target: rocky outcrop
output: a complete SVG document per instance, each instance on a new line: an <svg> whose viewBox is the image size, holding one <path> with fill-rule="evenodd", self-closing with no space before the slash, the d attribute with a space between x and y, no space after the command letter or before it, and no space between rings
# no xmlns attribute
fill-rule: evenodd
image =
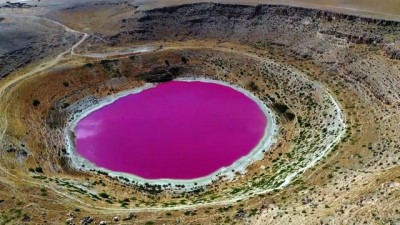
<svg viewBox="0 0 400 225"><path fill-rule="evenodd" d="M138 75L138 79L145 80L146 82L153 83L165 82L173 80L175 78L181 74L185 71L185 68L180 66L173 66L169 67L157 67L155 68L151 71Z"/></svg>

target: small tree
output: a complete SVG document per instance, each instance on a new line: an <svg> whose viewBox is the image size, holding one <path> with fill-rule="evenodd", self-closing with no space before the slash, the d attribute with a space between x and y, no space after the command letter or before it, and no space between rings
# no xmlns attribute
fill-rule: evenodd
<svg viewBox="0 0 400 225"><path fill-rule="evenodd" d="M181 61L185 64L187 64L189 60L185 57L183 56L182 55Z"/></svg>
<svg viewBox="0 0 400 225"><path fill-rule="evenodd" d="M104 193L100 193L99 196L103 198L108 198L109 196L109 195L103 192Z"/></svg>
<svg viewBox="0 0 400 225"><path fill-rule="evenodd" d="M36 99L34 99L32 103L32 105L36 107L40 105L40 101Z"/></svg>
<svg viewBox="0 0 400 225"><path fill-rule="evenodd" d="M35 172L39 173L43 173L43 169L40 167L36 167L35 170Z"/></svg>

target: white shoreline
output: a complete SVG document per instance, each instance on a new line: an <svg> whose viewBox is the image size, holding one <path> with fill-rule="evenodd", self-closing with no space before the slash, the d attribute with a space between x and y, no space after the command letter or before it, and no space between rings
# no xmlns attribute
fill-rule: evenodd
<svg viewBox="0 0 400 225"><path fill-rule="evenodd" d="M191 78L186 78L174 79L177 81L193 82L194 81L206 82L219 84L230 87L244 94L251 99L256 102L264 113L267 119L267 125L263 136L258 145L247 155L240 158L231 165L227 167L223 167L208 176L192 179L183 180L179 179L147 179L128 173L112 171L102 167L97 166L93 163L80 156L75 150L75 144L72 135L78 122L91 113L105 106L110 104L119 99L128 95L138 93L144 90L155 87L157 85L147 84L142 87L136 88L118 93L114 95L108 96L102 99L98 103L88 107L84 111L72 115L71 121L66 127L64 132L67 149L72 166L76 169L82 171L88 171L93 170L107 172L109 176L127 178L130 182L134 181L140 184L162 185L170 185L167 189L176 189L175 185L184 185L184 188L179 188L179 190L188 190L209 184L220 179L220 177L224 177L224 179L232 180L235 176L237 172L245 174L247 166L258 160L260 160L264 158L265 151L269 149L272 145L276 143L277 129L276 120L274 115L270 109L260 100L254 95L248 91L236 85L233 85L222 81L218 81L205 78Z"/></svg>

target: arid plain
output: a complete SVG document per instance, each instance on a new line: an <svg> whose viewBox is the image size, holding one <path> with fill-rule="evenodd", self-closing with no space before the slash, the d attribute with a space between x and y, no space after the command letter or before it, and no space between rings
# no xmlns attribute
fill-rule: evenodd
<svg viewBox="0 0 400 225"><path fill-rule="evenodd" d="M197 1L69 1L29 1L22 7L0 3L0 224L369 224L400 224L400 169L398 165L400 158L400 126L400 22L400 9L397 1L386 1L378 5L372 1L321 1L317 3L309 1L222 1L218 3L205 3ZM109 96L149 84L187 77L222 81L249 91L271 109L276 118L277 130L276 142L264 151L264 157L249 164L245 171L235 173L233 177L221 177L208 185L183 187L134 182L124 177L117 177L100 170L89 171L72 164L65 137L66 129L73 115Z"/></svg>

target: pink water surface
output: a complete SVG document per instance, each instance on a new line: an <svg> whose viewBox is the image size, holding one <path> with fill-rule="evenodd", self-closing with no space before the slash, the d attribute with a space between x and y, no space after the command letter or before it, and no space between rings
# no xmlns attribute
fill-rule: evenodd
<svg viewBox="0 0 400 225"><path fill-rule="evenodd" d="M214 83L195 81L191 82L174 81L160 84L153 88L121 98L116 101L93 112L79 121L75 129L77 152L82 156L96 165L113 171L130 173L146 179L159 179L163 178L178 179L192 179L207 176L221 168L229 166L237 160L248 154L258 145L264 134L267 123L266 116L257 103L242 93L230 87Z"/></svg>

